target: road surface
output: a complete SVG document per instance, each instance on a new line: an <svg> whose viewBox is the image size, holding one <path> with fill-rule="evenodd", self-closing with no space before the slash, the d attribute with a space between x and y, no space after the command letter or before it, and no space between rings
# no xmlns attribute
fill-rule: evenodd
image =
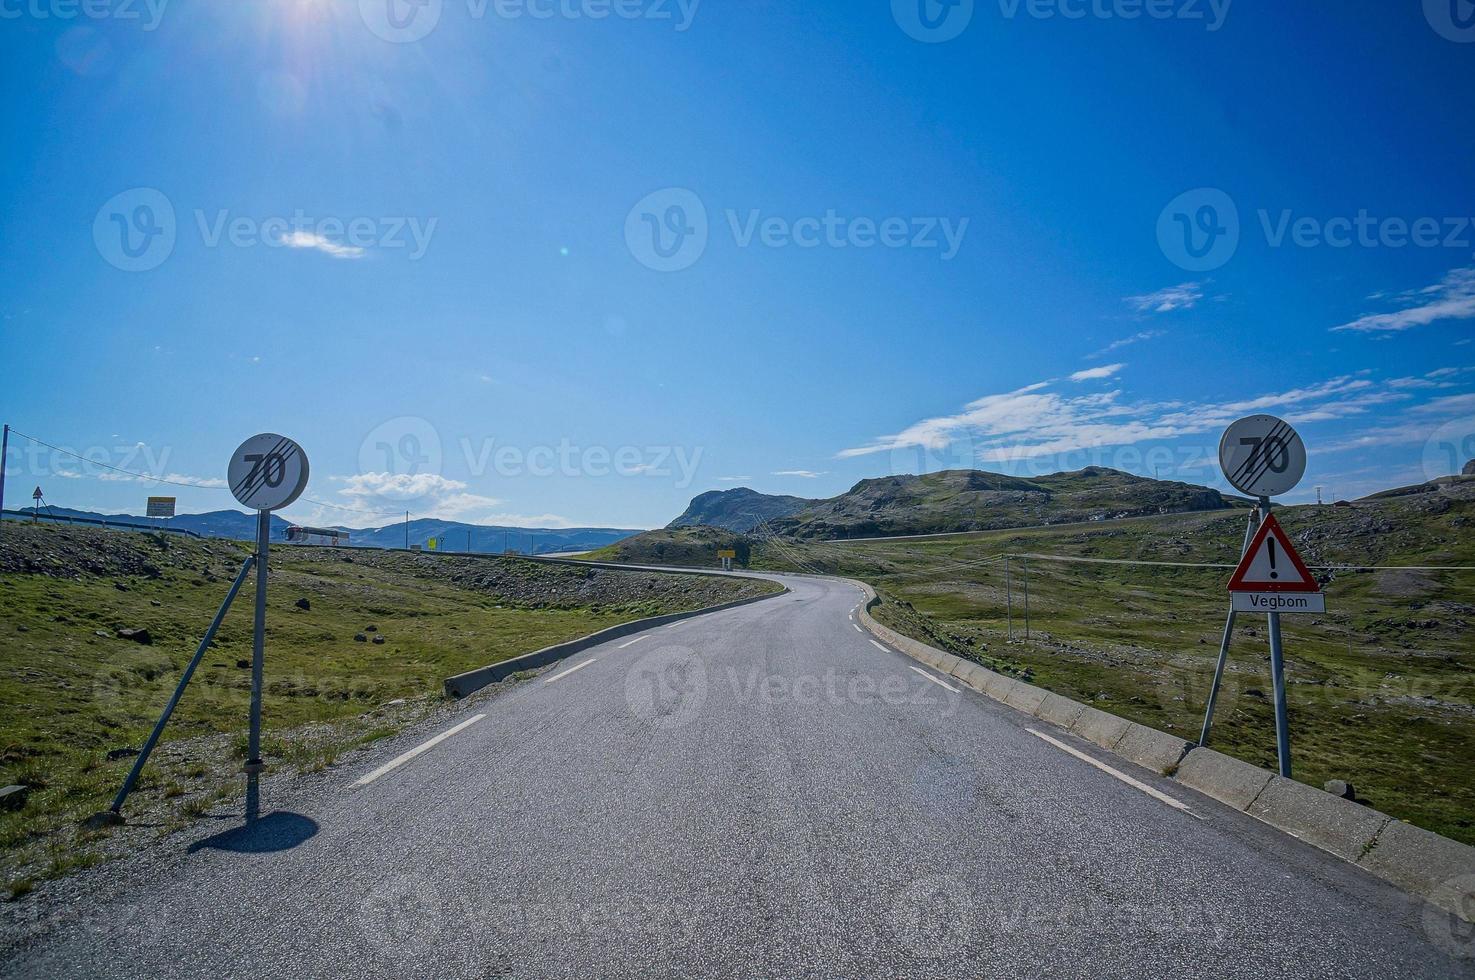
<svg viewBox="0 0 1475 980"><path fill-rule="evenodd" d="M854 623L861 593L846 583L783 576L793 594L614 641L573 658L502 694L469 702L462 715L355 756L292 799L268 799L268 815L250 831L228 832L172 854L112 892L64 913L50 934L9 956L0 971L15 977L556 977L571 976L926 977L1470 977L1472 936L1385 883L1265 826L948 681L873 640Z"/></svg>

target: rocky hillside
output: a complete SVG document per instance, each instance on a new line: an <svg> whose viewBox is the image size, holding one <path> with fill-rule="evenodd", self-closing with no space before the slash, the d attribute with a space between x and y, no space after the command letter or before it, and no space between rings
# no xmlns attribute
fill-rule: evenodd
<svg viewBox="0 0 1475 980"><path fill-rule="evenodd" d="M1212 489L1178 482L1155 480L1105 468L1095 467L1037 478L1021 478L970 470L864 480L842 496L823 501L795 515L768 521L765 530L779 535L812 539L852 538L983 530L1101 520L1114 518L1229 509L1238 503Z"/></svg>
<svg viewBox="0 0 1475 980"><path fill-rule="evenodd" d="M719 566L718 550L737 551L736 564L742 568L749 563L752 540L736 532L716 527L695 526L691 527L673 527L643 533L587 555L588 559L636 564L715 568Z"/></svg>
<svg viewBox="0 0 1475 980"><path fill-rule="evenodd" d="M672 528L704 526L745 533L765 522L799 513L821 501L791 496L768 495L746 488L737 488L730 490L704 493L693 499L685 512L667 527Z"/></svg>

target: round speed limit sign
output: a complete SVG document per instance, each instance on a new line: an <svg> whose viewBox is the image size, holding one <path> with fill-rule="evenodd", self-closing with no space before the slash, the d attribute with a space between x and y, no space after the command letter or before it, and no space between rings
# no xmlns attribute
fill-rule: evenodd
<svg viewBox="0 0 1475 980"><path fill-rule="evenodd" d="M308 460L302 448L292 440L276 434L267 433L251 437L238 448L230 461L228 479L232 493L241 504L253 510L262 511L276 510L294 503L305 489L309 478Z"/></svg>
<svg viewBox="0 0 1475 980"><path fill-rule="evenodd" d="M1269 415L1256 415L1234 422L1223 435L1220 447L1220 464L1228 482L1241 492L1254 497L1271 497L1288 492L1301 482L1307 466L1307 452L1299 435L1287 422Z"/></svg>

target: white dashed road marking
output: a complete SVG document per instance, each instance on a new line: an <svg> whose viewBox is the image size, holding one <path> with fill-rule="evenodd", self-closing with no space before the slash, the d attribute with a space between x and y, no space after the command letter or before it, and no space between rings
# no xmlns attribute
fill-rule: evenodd
<svg viewBox="0 0 1475 980"><path fill-rule="evenodd" d="M873 639L870 641L873 646L880 650L884 652L890 652L888 648L882 644Z"/></svg>
<svg viewBox="0 0 1475 980"><path fill-rule="evenodd" d="M623 649L634 644L642 641L648 638L648 636L641 636L620 645L616 649Z"/></svg>
<svg viewBox="0 0 1475 980"><path fill-rule="evenodd" d="M434 747L443 741L486 718L486 714L478 714L446 731L415 748L399 756L355 782L354 787L361 787L369 784Z"/></svg>
<svg viewBox="0 0 1475 980"><path fill-rule="evenodd" d="M929 673L917 667L908 665L910 669L914 671L930 681L954 693L960 693L958 689L940 680Z"/></svg>
<svg viewBox="0 0 1475 980"><path fill-rule="evenodd" d="M1126 774L1112 768L1090 756L1048 735L1033 729L1025 729L1030 733L1063 751L1080 759L1121 781L1158 800L1201 820L1204 819L1190 809L1186 804L1155 789Z"/></svg>
<svg viewBox="0 0 1475 980"><path fill-rule="evenodd" d="M544 680L544 684L549 684L559 680L588 666L596 662L598 658L593 658L574 667L557 674Z"/></svg>

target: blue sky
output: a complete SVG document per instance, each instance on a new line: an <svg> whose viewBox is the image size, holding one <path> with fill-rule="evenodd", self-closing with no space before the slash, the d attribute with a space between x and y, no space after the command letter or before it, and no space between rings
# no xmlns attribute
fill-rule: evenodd
<svg viewBox="0 0 1475 980"><path fill-rule="evenodd" d="M1312 453L1307 480L1288 500L1350 496L1443 474L1475 453L1475 129L1469 125L1475 46L1466 0L1342 5L1340 16L1278 4L1200 0L751 2L636 0L259 0L237 4L152 0L0 0L0 73L6 92L0 174L10 192L0 219L0 303L7 367L1 416L20 431L109 464L191 485L161 486L12 440L7 505L41 484L52 504L138 512L149 493L177 493L183 511L230 506L221 484L230 451L259 430L294 436L313 460L309 494L287 516L359 526L409 511L488 523L663 525L698 492L732 486L827 497L866 477L966 465L1029 475L1098 464L1223 487L1212 457L1225 422L1261 410L1296 421Z"/></svg>

